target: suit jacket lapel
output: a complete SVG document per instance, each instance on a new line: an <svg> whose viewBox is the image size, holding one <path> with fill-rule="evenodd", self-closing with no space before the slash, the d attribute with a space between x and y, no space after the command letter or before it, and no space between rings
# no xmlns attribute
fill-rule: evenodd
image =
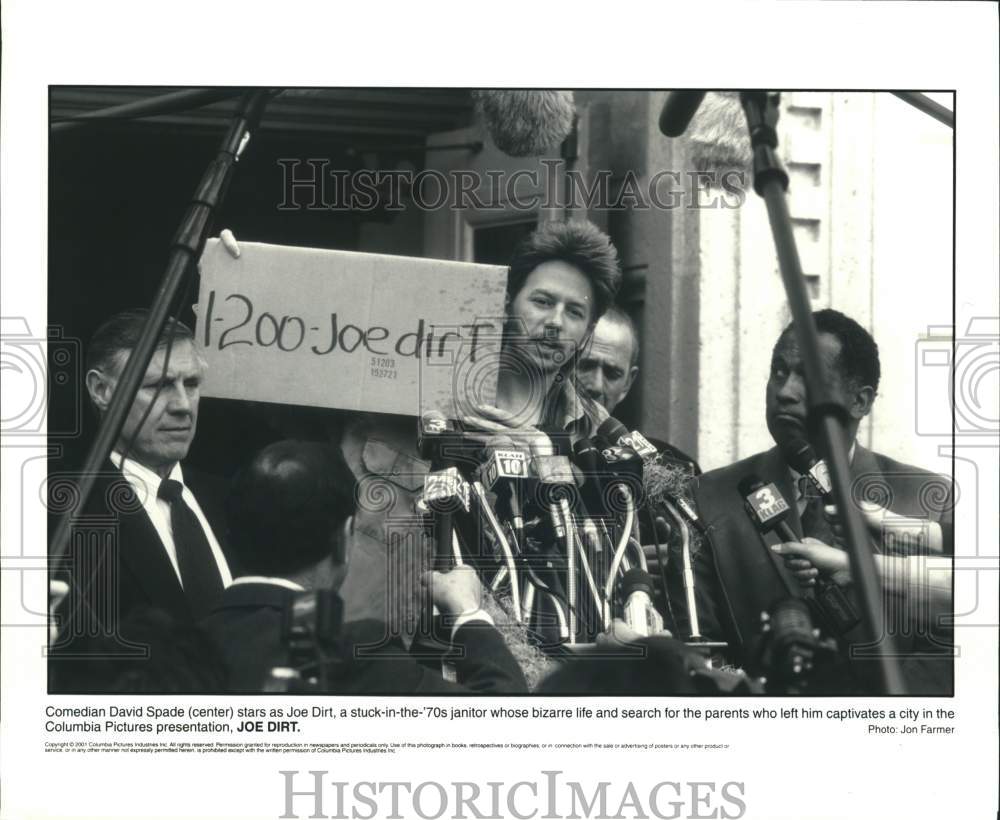
<svg viewBox="0 0 1000 820"><path fill-rule="evenodd" d="M158 533L128 482L109 461L107 468L116 474L108 483L120 481L125 482L117 512L118 524L118 554L121 565L135 580L152 605L174 613L189 612L189 606L176 573Z"/></svg>
<svg viewBox="0 0 1000 820"><path fill-rule="evenodd" d="M803 532L797 504L798 490L792 482L792 477L787 464L778 447L774 447L762 455L760 470L759 474L764 482L774 483L790 508L786 521L798 538L803 538ZM776 544L780 539L775 535L773 540Z"/></svg>

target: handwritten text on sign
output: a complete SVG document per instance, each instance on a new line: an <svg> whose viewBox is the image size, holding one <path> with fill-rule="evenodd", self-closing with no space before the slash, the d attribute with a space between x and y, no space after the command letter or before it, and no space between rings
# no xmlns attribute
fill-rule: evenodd
<svg viewBox="0 0 1000 820"><path fill-rule="evenodd" d="M395 256L246 243L241 243L241 257L235 260L217 240L210 240L202 257L197 336L210 363L203 392L208 396L414 415L433 409L449 413L456 401L494 401L507 270L502 267Z"/></svg>

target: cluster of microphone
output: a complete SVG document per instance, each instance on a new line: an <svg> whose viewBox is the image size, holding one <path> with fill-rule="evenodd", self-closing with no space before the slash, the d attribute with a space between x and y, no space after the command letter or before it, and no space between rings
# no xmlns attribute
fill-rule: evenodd
<svg viewBox="0 0 1000 820"><path fill-rule="evenodd" d="M640 432L630 431L614 418L607 419L590 438L570 443L568 437L514 430L501 434L483 433L433 412L418 419L418 449L431 466L417 507L433 535L438 569L471 564L494 594L510 599L510 610L541 649L563 652L590 645L619 618L641 637L657 634L667 625L686 630L675 637L709 654L726 646L701 635L693 567L694 545L707 538L710 530L685 491L655 481L663 461L660 453ZM747 474L737 487L743 506L787 595L762 616L755 666L789 692L804 684L818 662L826 663L837 650L832 635L844 637L858 624L858 615L837 579L819 578L814 588L804 589L790 577L780 558L767 546L765 536L773 532L783 541L800 541L787 522L791 507L776 485ZM797 440L784 446L787 463L808 479L825 503L833 504L828 468L805 440ZM681 581L687 624L673 619L667 575L668 564ZM649 539L655 541L656 570L648 562Z"/></svg>
<svg viewBox="0 0 1000 820"><path fill-rule="evenodd" d="M438 413L427 413L418 420L418 450L431 465L417 509L426 517L433 534L438 566L473 565L491 590L509 597L512 611L543 648L590 643L620 617L640 636L662 631L664 602L657 606L656 583L649 571L640 533L640 514L645 503L644 472L661 454L640 432L630 431L614 418L607 419L590 438L570 443L569 438L516 430L492 435L471 429ZM680 511L673 532L683 532L687 544L687 527L702 527L689 501L673 496L666 501ZM694 579L688 565L686 577Z"/></svg>

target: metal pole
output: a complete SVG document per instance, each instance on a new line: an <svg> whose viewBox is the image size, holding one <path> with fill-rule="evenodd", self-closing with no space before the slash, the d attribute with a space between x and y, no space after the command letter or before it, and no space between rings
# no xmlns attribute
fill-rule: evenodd
<svg viewBox="0 0 1000 820"><path fill-rule="evenodd" d="M895 96L921 111L953 129L954 125L954 112L936 102L922 93L916 92L891 92Z"/></svg>
<svg viewBox="0 0 1000 820"><path fill-rule="evenodd" d="M746 115L754 153L754 189L765 200L782 278L793 320L794 331L803 360L808 389L810 423L817 426L827 444L829 466L839 511L844 524L852 575L860 593L865 638L873 644L880 642L879 665L885 692L892 695L905 694L905 687L895 655L893 637L878 630L881 596L874 558L867 546L867 534L859 512L851 501L848 450L845 427L846 409L832 399L825 365L820 354L818 338L809 297L794 237L786 196L788 178L776 155L777 137L774 127L778 118L777 96L763 92L741 92L741 99Z"/></svg>
<svg viewBox="0 0 1000 820"><path fill-rule="evenodd" d="M50 542L49 578L54 578L68 548L70 531L75 519L86 503L96 479L120 434L123 424L155 350L173 304L187 277L193 275L219 205L225 196L234 166L249 137L251 129L256 127L264 107L274 92L265 90L254 90L247 93L216 156L204 174L172 244L166 271L155 294L147 323L119 378L116 389L83 465L79 485L79 503L61 516Z"/></svg>

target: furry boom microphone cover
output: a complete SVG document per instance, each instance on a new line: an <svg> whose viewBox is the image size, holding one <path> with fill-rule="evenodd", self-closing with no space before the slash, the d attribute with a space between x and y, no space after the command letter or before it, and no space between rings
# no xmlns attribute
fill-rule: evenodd
<svg viewBox="0 0 1000 820"><path fill-rule="evenodd" d="M473 91L472 95L480 119L491 139L498 149L508 156L517 157L538 156L558 146L572 131L575 115L574 94L570 91L503 90L499 91Z"/></svg>
<svg viewBox="0 0 1000 820"><path fill-rule="evenodd" d="M691 159L697 170L708 171L741 170L749 168L752 158L751 146L744 112L737 92L708 92L689 127L686 135L689 142Z"/></svg>

